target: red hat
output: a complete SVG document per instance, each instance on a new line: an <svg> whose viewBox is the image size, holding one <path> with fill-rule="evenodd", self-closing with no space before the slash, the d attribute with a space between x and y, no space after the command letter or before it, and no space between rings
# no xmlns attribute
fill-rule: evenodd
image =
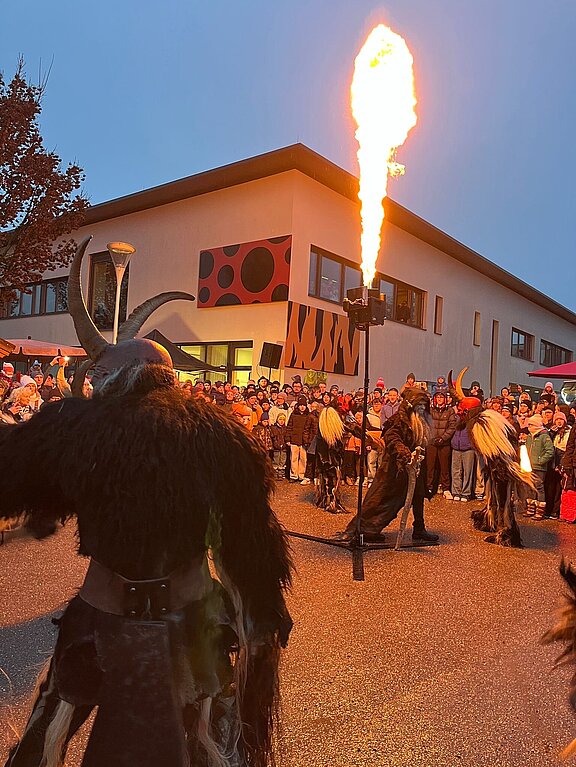
<svg viewBox="0 0 576 767"><path fill-rule="evenodd" d="M377 381L375 389L376 388L378 388L383 390L385 387L384 379L381 377L379 377Z"/></svg>

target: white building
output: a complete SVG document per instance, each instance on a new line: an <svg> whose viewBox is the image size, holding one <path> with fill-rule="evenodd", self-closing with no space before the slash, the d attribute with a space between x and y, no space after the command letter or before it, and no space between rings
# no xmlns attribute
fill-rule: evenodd
<svg viewBox="0 0 576 767"><path fill-rule="evenodd" d="M84 226L73 236L93 235L84 275L84 287L93 315L102 328L111 328L114 280L105 243L124 239L138 249L130 264L124 298L128 311L155 293L180 289L196 295L197 302L172 302L159 309L143 327L142 336L156 328L168 338L211 364L228 366L228 376L240 382L269 371L259 365L265 341L284 347L280 364L271 374L283 380L316 369L347 390L362 383L358 360L362 334L350 332L341 305L345 289L360 285L360 223L356 178L304 146L299 144L90 207ZM388 199L382 249L377 264L381 290L387 296L388 322L371 330L371 385L381 375L388 386L400 385L411 370L419 380L433 381L440 374L470 365L464 385L477 378L488 394L512 383L532 384L526 373L534 368L571 361L576 342L576 314ZM70 317L65 312L65 270L59 270L10 305L5 303L0 324L0 337L78 343Z"/></svg>

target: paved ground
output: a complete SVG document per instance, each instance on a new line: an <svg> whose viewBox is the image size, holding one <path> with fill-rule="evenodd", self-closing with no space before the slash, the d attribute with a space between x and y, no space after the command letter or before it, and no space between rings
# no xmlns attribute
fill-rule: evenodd
<svg viewBox="0 0 576 767"><path fill-rule="evenodd" d="M550 671L556 650L539 646L539 637L549 625L563 590L557 571L560 553L576 558L576 526L522 522L523 551L490 546L471 528L469 513L473 505L435 499L427 508L428 527L440 533L442 546L418 550L371 552L365 558L366 582L351 581L351 557L347 552L293 538L294 557L298 569L290 602L295 628L283 665L284 715L284 764L291 767L440 767L496 765L522 767L558 765L557 752L576 735L576 722L566 705L568 670ZM26 717L26 702L37 668L50 652L54 633L49 617L80 584L86 564L74 556L73 532L66 529L58 536L42 543L13 539L0 550L0 697L0 755L5 758L7 746ZM327 535L344 527L348 517L326 515L312 507L310 488L283 483L274 503L286 528ZM66 764L78 766L82 740L80 735ZM353 489L346 489L347 506L354 508Z"/></svg>

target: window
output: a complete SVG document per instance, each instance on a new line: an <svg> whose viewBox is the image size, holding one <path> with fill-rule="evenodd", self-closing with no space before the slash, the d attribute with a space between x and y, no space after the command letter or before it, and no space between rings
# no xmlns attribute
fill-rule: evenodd
<svg viewBox="0 0 576 767"><path fill-rule="evenodd" d="M68 312L67 297L68 277L27 285L24 290L12 290L6 287L0 291L0 319L43 315L45 314L64 313Z"/></svg>
<svg viewBox="0 0 576 767"><path fill-rule="evenodd" d="M191 374L197 377L206 376L212 382L219 380L230 380L233 384L241 386L246 384L250 378L252 370L253 345L252 341L236 341L234 342L226 342L187 344L178 344L183 351L213 366L226 368L220 372L208 371L204 374L200 371L196 374Z"/></svg>
<svg viewBox="0 0 576 767"><path fill-rule="evenodd" d="M116 294L116 275L112 261L108 252L91 255L91 263L89 300L90 313L97 328L101 330L109 330L113 329ZM124 273L121 286L119 320L120 324L126 319L127 311L127 300L129 273L129 264Z"/></svg>
<svg viewBox="0 0 576 767"><path fill-rule="evenodd" d="M542 339L540 346L540 364L548 367L567 363L572 361L572 352L569 350Z"/></svg>
<svg viewBox="0 0 576 767"><path fill-rule="evenodd" d="M329 253L318 248L312 248L310 256L309 287L308 294L335 303L341 304L346 294L346 290L354 287L358 287L363 283L360 269Z"/></svg>
<svg viewBox="0 0 576 767"><path fill-rule="evenodd" d="M473 339L473 345L479 347L481 343L481 317L480 312L475 311L474 314Z"/></svg>
<svg viewBox="0 0 576 767"><path fill-rule="evenodd" d="M442 334L443 308L443 297L439 296L436 296L435 301L434 328L434 333L440 335Z"/></svg>
<svg viewBox="0 0 576 767"><path fill-rule="evenodd" d="M313 246L310 253L309 285L308 295L341 305L348 289L362 286L362 274L359 267L333 254ZM422 328L424 315L424 292L414 287L378 274L372 285L383 294L386 300L386 318L413 326Z"/></svg>
<svg viewBox="0 0 576 767"><path fill-rule="evenodd" d="M511 356L530 361L533 361L534 336L512 327L511 346Z"/></svg>

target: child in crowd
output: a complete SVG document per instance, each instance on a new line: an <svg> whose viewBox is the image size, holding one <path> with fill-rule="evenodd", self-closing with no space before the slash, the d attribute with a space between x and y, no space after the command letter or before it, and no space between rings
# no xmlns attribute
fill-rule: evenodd
<svg viewBox="0 0 576 767"><path fill-rule="evenodd" d="M285 479L286 475L287 446L286 443L286 422L287 420L285 412L279 412L274 423L270 428L273 446L273 463L276 479L281 480Z"/></svg>

